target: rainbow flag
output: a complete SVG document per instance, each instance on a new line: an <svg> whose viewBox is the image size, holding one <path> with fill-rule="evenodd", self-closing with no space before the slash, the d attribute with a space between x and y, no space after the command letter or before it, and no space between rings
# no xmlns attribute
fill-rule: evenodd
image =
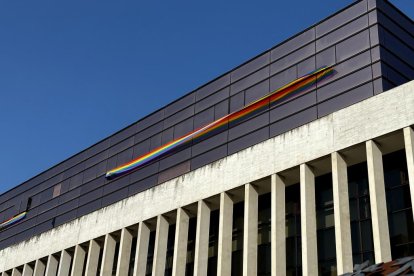
<svg viewBox="0 0 414 276"><path fill-rule="evenodd" d="M308 92L307 89L312 86L318 81L322 80L333 73L333 67L322 67L282 87L238 110L202 127L195 130L179 138L157 148L148 153L141 156L125 164L111 170L106 173L106 178L110 180L117 177L131 172L150 162L155 160L171 152L172 150L193 140L207 135L220 128L230 123L236 123L248 117L248 116L270 107L275 107L289 100Z"/></svg>
<svg viewBox="0 0 414 276"><path fill-rule="evenodd" d="M27 214L27 211L25 211L7 220L0 224L0 230L1 230L18 222L25 218Z"/></svg>

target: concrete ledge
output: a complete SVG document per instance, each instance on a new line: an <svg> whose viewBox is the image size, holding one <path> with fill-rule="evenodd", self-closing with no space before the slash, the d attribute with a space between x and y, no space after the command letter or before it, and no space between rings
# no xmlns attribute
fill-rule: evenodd
<svg viewBox="0 0 414 276"><path fill-rule="evenodd" d="M414 80L396 88L341 110L227 157L131 197L99 210L25 241L7 248L0 251L0 271L4 271L106 234L186 205L283 170L293 167L331 153L405 127L414 124ZM253 167L252 164L261 164Z"/></svg>

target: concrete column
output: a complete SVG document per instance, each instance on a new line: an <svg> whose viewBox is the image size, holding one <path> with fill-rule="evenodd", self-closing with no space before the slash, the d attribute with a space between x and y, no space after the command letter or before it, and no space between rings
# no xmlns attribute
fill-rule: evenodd
<svg viewBox="0 0 414 276"><path fill-rule="evenodd" d="M32 276L33 274L33 269L30 265L26 264L25 263L23 270L22 276Z"/></svg>
<svg viewBox="0 0 414 276"><path fill-rule="evenodd" d="M286 229L285 198L285 184L279 175L273 174L271 177L271 276L286 276Z"/></svg>
<svg viewBox="0 0 414 276"><path fill-rule="evenodd" d="M99 263L98 265L99 260L100 248L99 244L94 240L91 240L89 245L89 249L87 258L86 269L86 276L96 276L97 271L98 267Z"/></svg>
<svg viewBox="0 0 414 276"><path fill-rule="evenodd" d="M57 276L69 276L70 267L72 258L70 254L65 250L63 250L60 258L58 272Z"/></svg>
<svg viewBox="0 0 414 276"><path fill-rule="evenodd" d="M2 275L3 276L11 276L11 274L7 272L3 272Z"/></svg>
<svg viewBox="0 0 414 276"><path fill-rule="evenodd" d="M121 235L119 251L117 268L116 275L117 276L127 276L128 274L130 259L133 236L131 232L127 228L123 228L122 231Z"/></svg>
<svg viewBox="0 0 414 276"><path fill-rule="evenodd" d="M385 189L382 154L378 146L374 141L371 140L366 142L368 173L370 198L373 236L375 255L375 263L388 262L392 260L391 255L387 211Z"/></svg>
<svg viewBox="0 0 414 276"><path fill-rule="evenodd" d="M155 241L154 254L153 265L152 276L163 276L165 271L166 257L167 244L168 238L169 225L167 221L164 216L160 215L157 218L156 236Z"/></svg>
<svg viewBox="0 0 414 276"><path fill-rule="evenodd" d="M258 193L254 187L250 184L246 184L245 187L244 219L243 251L243 276L257 275L257 262L258 234Z"/></svg>
<svg viewBox="0 0 414 276"><path fill-rule="evenodd" d="M147 225L143 222L139 223L137 242L137 245L135 258L134 269L134 276L145 276L146 272L146 268L148 251L149 244L150 230Z"/></svg>
<svg viewBox="0 0 414 276"><path fill-rule="evenodd" d="M76 245L74 255L73 261L72 268L71 276L73 276L82 275L85 259L86 254L86 250L80 245Z"/></svg>
<svg viewBox="0 0 414 276"><path fill-rule="evenodd" d="M197 219L196 234L195 248L194 265L194 276L207 276L208 257L209 239L210 217L211 210L206 203L202 199L198 203Z"/></svg>
<svg viewBox="0 0 414 276"><path fill-rule="evenodd" d="M172 276L178 276L185 275L186 265L187 250L188 240L189 220L189 216L184 209L180 208L177 210L176 229L175 236L174 251L172 272Z"/></svg>
<svg viewBox="0 0 414 276"><path fill-rule="evenodd" d="M230 276L231 274L232 241L233 217L233 202L230 197L227 193L223 192L220 196L220 203L219 226L218 249L217 264L218 262L217 273L218 276Z"/></svg>
<svg viewBox="0 0 414 276"><path fill-rule="evenodd" d="M414 202L414 132L411 127L407 127L405 128L404 129L404 137L406 156L408 173L410 190L411 200L411 202ZM413 207L413 212L414 212L414 208ZM413 214L414 217L414 213Z"/></svg>
<svg viewBox="0 0 414 276"><path fill-rule="evenodd" d="M33 276L44 276L45 272L45 264L40 260L36 260L36 263L35 264Z"/></svg>
<svg viewBox="0 0 414 276"><path fill-rule="evenodd" d="M20 271L16 268L15 267L12 271L12 276L21 276L22 275Z"/></svg>
<svg viewBox="0 0 414 276"><path fill-rule="evenodd" d="M47 263L45 276L56 276L57 274L58 265L59 261L58 260L55 256L51 255L50 255Z"/></svg>
<svg viewBox="0 0 414 276"><path fill-rule="evenodd" d="M105 238L104 248L100 274L102 276L111 276L112 274L112 270L114 262L115 253L116 241L114 237L110 234L107 234Z"/></svg>
<svg viewBox="0 0 414 276"><path fill-rule="evenodd" d="M300 193L301 215L301 230L302 252L302 267L303 275L318 275L317 241L315 194L315 179L314 174L308 165L304 164L300 164Z"/></svg>
<svg viewBox="0 0 414 276"><path fill-rule="evenodd" d="M347 165L342 156L338 152L334 152L331 156L332 167L334 212L335 228L336 253L337 265L337 270L338 274L342 274L353 271L352 249L350 219L348 187Z"/></svg>

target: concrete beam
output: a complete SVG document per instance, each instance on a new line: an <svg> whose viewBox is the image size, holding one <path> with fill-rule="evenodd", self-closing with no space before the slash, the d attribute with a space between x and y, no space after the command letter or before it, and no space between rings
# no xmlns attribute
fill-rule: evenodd
<svg viewBox="0 0 414 276"><path fill-rule="evenodd" d="M70 267L71 263L72 257L66 250L63 250L60 258L58 272L57 276L69 276Z"/></svg>
<svg viewBox="0 0 414 276"><path fill-rule="evenodd" d="M233 217L233 201L227 193L223 192L220 195L220 202L219 225L218 250L217 263L217 276L230 276L231 274L232 241Z"/></svg>
<svg viewBox="0 0 414 276"><path fill-rule="evenodd" d="M286 276L286 229L285 198L285 184L281 177L275 173L271 177L271 276Z"/></svg>
<svg viewBox="0 0 414 276"><path fill-rule="evenodd" d="M86 276L96 276L98 270L98 266L100 250L101 249L97 241L93 240L91 240L89 244L89 248L88 253L86 267Z"/></svg>
<svg viewBox="0 0 414 276"><path fill-rule="evenodd" d="M174 251L172 272L172 276L178 276L185 275L186 266L187 248L188 242L189 220L189 216L184 209L180 208L177 211L176 225L175 236Z"/></svg>
<svg viewBox="0 0 414 276"><path fill-rule="evenodd" d="M370 198L372 223L375 260L376 263L384 262L388 262L392 260L391 253L387 209L386 200L382 154L378 146L374 141L371 140L366 142L367 158L368 174Z"/></svg>
<svg viewBox="0 0 414 276"><path fill-rule="evenodd" d="M405 148L407 164L408 173L409 181L410 188L411 202L414 202L414 132L412 128L410 127L405 127L403 133L404 131L404 136ZM413 218L414 216L414 207L413 209Z"/></svg>
<svg viewBox="0 0 414 276"><path fill-rule="evenodd" d="M146 274L147 257L149 244L150 230L147 225L143 222L140 222L138 230L137 243L135 259L134 268L134 272L133 276L145 276Z"/></svg>
<svg viewBox="0 0 414 276"><path fill-rule="evenodd" d="M121 235L119 251L117 268L116 275L117 276L128 276L129 267L131 254L131 249L132 245L133 235L129 229L123 227Z"/></svg>
<svg viewBox="0 0 414 276"><path fill-rule="evenodd" d="M165 217L161 215L158 215L157 220L156 234L154 252L154 254L152 276L163 276L165 271L166 258L166 254L168 238L169 224Z"/></svg>
<svg viewBox="0 0 414 276"><path fill-rule="evenodd" d="M34 271L33 269L34 268L29 265L30 264L25 264L23 268L23 271L22 276L32 276Z"/></svg>
<svg viewBox="0 0 414 276"><path fill-rule="evenodd" d="M100 276L112 276L112 270L114 262L115 253L116 245L116 241L114 237L110 234L105 235L105 240L103 254L101 267Z"/></svg>
<svg viewBox="0 0 414 276"><path fill-rule="evenodd" d="M49 255L48 261L46 267L46 271L45 276L56 276L58 267L59 260L54 256L53 255Z"/></svg>
<svg viewBox="0 0 414 276"><path fill-rule="evenodd" d="M300 164L300 193L301 215L301 230L302 252L302 275L318 275L317 241L316 217L315 196L315 179L314 174L311 169L307 164Z"/></svg>
<svg viewBox="0 0 414 276"><path fill-rule="evenodd" d="M342 274L353 271L352 249L350 219L348 187L347 165L344 159L337 151L331 154L332 169L334 213L335 229L336 252L337 266L337 270L338 274Z"/></svg>
<svg viewBox="0 0 414 276"><path fill-rule="evenodd" d="M254 186L250 184L246 184L245 187L244 219L243 251L243 276L257 275L258 237L258 193Z"/></svg>
<svg viewBox="0 0 414 276"><path fill-rule="evenodd" d="M194 265L194 276L207 276L208 258L209 239L210 223L210 217L211 211L206 202L201 199L198 203L197 219L196 234L195 248Z"/></svg>
<svg viewBox="0 0 414 276"><path fill-rule="evenodd" d="M44 262L40 260L36 260L36 263L35 264L33 276L44 276L45 273L45 269L46 267Z"/></svg>
<svg viewBox="0 0 414 276"><path fill-rule="evenodd" d="M81 245L76 245L74 254L72 267L71 276L73 276L82 275L83 271L84 263L85 263L86 251Z"/></svg>

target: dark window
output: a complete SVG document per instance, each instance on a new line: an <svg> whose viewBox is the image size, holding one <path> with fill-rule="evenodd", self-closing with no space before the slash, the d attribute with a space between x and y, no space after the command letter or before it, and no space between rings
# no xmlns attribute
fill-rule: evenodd
<svg viewBox="0 0 414 276"><path fill-rule="evenodd" d="M272 194L268 193L263 195L259 196L258 225L258 276L271 276L271 195Z"/></svg>
<svg viewBox="0 0 414 276"><path fill-rule="evenodd" d="M188 239L187 248L186 267L185 276L193 276L194 264L195 247L196 233L197 219L195 216L194 218L190 218L189 223Z"/></svg>
<svg viewBox="0 0 414 276"><path fill-rule="evenodd" d="M152 274L153 261L154 255L155 239L156 233L155 231L151 231L150 233L148 251L147 261L146 270L146 276L151 276Z"/></svg>
<svg viewBox="0 0 414 276"><path fill-rule="evenodd" d="M300 184L297 184L286 187L285 197L286 199L286 242L286 267L288 276L298 276L302 275L301 258L301 230L300 226L301 222L300 209Z"/></svg>
<svg viewBox="0 0 414 276"><path fill-rule="evenodd" d="M233 227L232 240L233 244L232 251L233 249L231 263L232 261L231 270L231 276L241 276L243 272L243 241L244 219L244 202L240 202L235 204L234 203L233 216Z"/></svg>
<svg viewBox="0 0 414 276"><path fill-rule="evenodd" d="M169 226L168 237L167 244L166 263L164 276L171 276L172 274L173 258L174 252L174 248L175 234L176 226L175 224Z"/></svg>
<svg viewBox="0 0 414 276"><path fill-rule="evenodd" d="M372 232L371 216L368 183L367 163L364 162L359 164L348 167L348 179L349 201L351 225L351 232L353 259L353 264L360 264L368 260L372 263L374 263L374 254Z"/></svg>
<svg viewBox="0 0 414 276"><path fill-rule="evenodd" d="M317 177L315 180L315 200L316 208L317 230L318 263L319 275L336 275L336 261L335 240L334 217L333 202L332 179L332 174L330 173L325 175Z"/></svg>
<svg viewBox="0 0 414 276"><path fill-rule="evenodd" d="M414 228L412 210L412 205L410 195L406 158L404 150L402 150L386 155L383 158L385 185L386 191L388 218L392 258L395 259L412 255L414 255Z"/></svg>
<svg viewBox="0 0 414 276"><path fill-rule="evenodd" d="M208 260L208 268L207 275L210 276L216 276L217 274L217 266L218 244L219 222L219 210L215 210L211 212L210 217L210 224L209 239Z"/></svg>

